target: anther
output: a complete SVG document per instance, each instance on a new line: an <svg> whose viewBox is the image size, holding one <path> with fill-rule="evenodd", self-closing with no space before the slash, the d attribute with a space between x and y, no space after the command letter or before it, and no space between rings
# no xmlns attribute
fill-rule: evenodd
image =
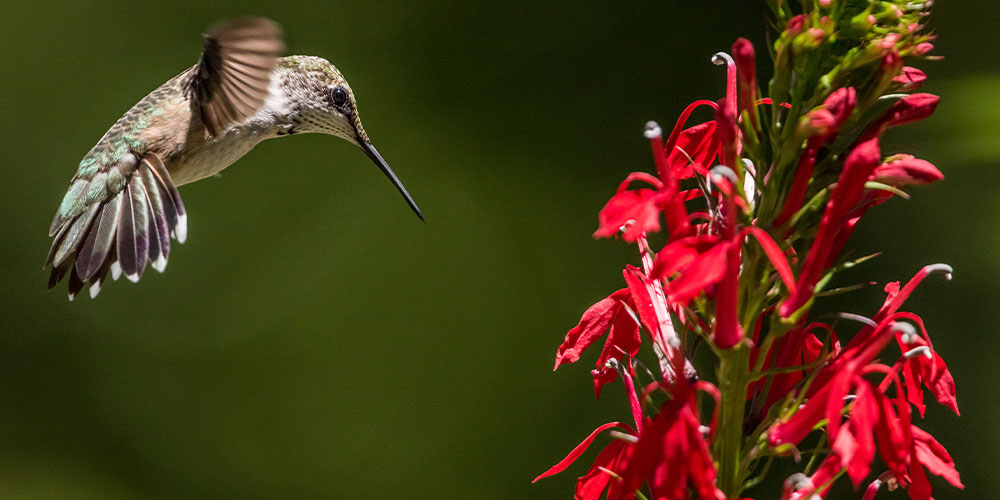
<svg viewBox="0 0 1000 500"><path fill-rule="evenodd" d="M649 121L645 124L644 135L645 137L650 140L662 137L662 129L656 121Z"/></svg>
<svg viewBox="0 0 1000 500"><path fill-rule="evenodd" d="M942 263L927 265L924 269L927 274L936 273L942 273L945 275L945 279L949 281L952 279L953 268L950 265Z"/></svg>
<svg viewBox="0 0 1000 500"><path fill-rule="evenodd" d="M904 358L909 359L919 355L922 355L929 359L933 359L933 354L928 346L921 346L913 349L903 354Z"/></svg>
<svg viewBox="0 0 1000 500"><path fill-rule="evenodd" d="M795 491L812 487L812 482L809 477L802 473L795 473L788 477L783 484L785 491Z"/></svg>
<svg viewBox="0 0 1000 500"><path fill-rule="evenodd" d="M830 317L854 321L859 322L875 329L878 325L872 320L865 316L857 314L845 312L837 312L839 313L824 314L819 318Z"/></svg>
<svg viewBox="0 0 1000 500"><path fill-rule="evenodd" d="M637 443L638 439L636 436L618 431L613 430L609 431L609 435L616 439L620 439L632 443Z"/></svg>
<svg viewBox="0 0 1000 500"><path fill-rule="evenodd" d="M712 63L718 66L727 65L736 65L733 59L727 52L718 52L713 55L711 59Z"/></svg>
<svg viewBox="0 0 1000 500"><path fill-rule="evenodd" d="M918 336L916 329L913 325L907 322L894 322L891 327L891 331L900 333L902 342L906 344L914 344Z"/></svg>
<svg viewBox="0 0 1000 500"><path fill-rule="evenodd" d="M718 178L721 177L726 178L731 184L735 185L738 180L736 173L729 167L724 165L716 165L709 170L709 177L713 183L717 183Z"/></svg>

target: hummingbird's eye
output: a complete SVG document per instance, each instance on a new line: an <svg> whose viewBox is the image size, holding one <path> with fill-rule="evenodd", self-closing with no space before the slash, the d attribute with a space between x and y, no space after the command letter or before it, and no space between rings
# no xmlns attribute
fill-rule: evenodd
<svg viewBox="0 0 1000 500"><path fill-rule="evenodd" d="M344 88L338 86L330 89L330 96L333 103L337 106L343 106L347 100L347 93Z"/></svg>

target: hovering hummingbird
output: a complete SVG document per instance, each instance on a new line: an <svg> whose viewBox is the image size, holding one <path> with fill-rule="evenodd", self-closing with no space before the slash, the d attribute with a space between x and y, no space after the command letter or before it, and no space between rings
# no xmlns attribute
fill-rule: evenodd
<svg viewBox="0 0 1000 500"><path fill-rule="evenodd" d="M323 58L311 56L280 57L284 50L280 27L268 19L251 17L222 22L203 36L203 51L198 63L160 86L130 109L83 158L48 232L54 238L44 266L52 266L48 289L52 289L67 273L70 300L88 283L91 297L96 296L109 272L115 280L123 273L132 282L138 281L148 263L160 273L165 269L172 238L183 244L186 238L186 212L176 187L211 176L238 160L264 139L300 133L323 133L338 136L360 147L386 175L420 219L424 219L414 200L369 140L358 116L354 94L339 70Z"/></svg>

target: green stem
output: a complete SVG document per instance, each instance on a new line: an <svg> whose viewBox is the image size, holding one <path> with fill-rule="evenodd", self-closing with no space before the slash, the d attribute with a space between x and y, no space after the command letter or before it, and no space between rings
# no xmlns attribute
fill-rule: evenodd
<svg viewBox="0 0 1000 500"><path fill-rule="evenodd" d="M743 431L746 393L749 379L748 373L749 349L742 344L732 349L721 352L719 378L721 397L718 434L716 445L719 468L719 486L728 497L737 498L742 490L743 473L741 464L743 455Z"/></svg>

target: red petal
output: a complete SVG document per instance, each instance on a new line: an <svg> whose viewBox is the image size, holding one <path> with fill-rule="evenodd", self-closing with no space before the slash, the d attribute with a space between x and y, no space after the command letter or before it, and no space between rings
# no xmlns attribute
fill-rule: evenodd
<svg viewBox="0 0 1000 500"><path fill-rule="evenodd" d="M919 462L933 474L940 476L956 488L965 488L960 479L959 474L951 457L943 446L934 439L930 434L915 426L911 426L916 455Z"/></svg>
<svg viewBox="0 0 1000 500"><path fill-rule="evenodd" d="M596 429L583 441L572 450L565 458L545 472L535 478L532 482L536 482L541 479L561 472L570 466L579 456L583 454L600 433L608 429L618 427L622 428L629 432L634 434L635 431L627 425L617 422L611 422L601 426Z"/></svg>
<svg viewBox="0 0 1000 500"><path fill-rule="evenodd" d="M623 306L615 316L604 347L593 372L595 389L595 396L599 398L601 389L605 384L616 380L618 374L613 370L607 369L605 365L612 357L620 360L623 356L632 357L637 353L641 344L639 327L635 319Z"/></svg>
<svg viewBox="0 0 1000 500"><path fill-rule="evenodd" d="M775 268L786 287L790 291L794 291L795 287L795 283L794 276L785 256L777 244L766 231L758 227L751 227L747 231L756 238L770 261Z"/></svg>
<svg viewBox="0 0 1000 500"><path fill-rule="evenodd" d="M660 230L659 217L659 209L656 203L657 191L650 189L638 189L619 193L612 197L599 213L599 228L594 234L595 238L615 236L622 226L631 221L635 221L627 229L623 236L626 241L633 242L643 233L655 232Z"/></svg>
<svg viewBox="0 0 1000 500"><path fill-rule="evenodd" d="M563 343L558 347L554 370L564 363L571 363L577 361L582 353L588 348L601 336L608 330L617 313L621 308L621 301L628 296L628 289L621 289L590 307L583 315L578 325L567 333Z"/></svg>
<svg viewBox="0 0 1000 500"><path fill-rule="evenodd" d="M718 244L719 238L713 235L702 235L682 238L673 241L666 245L657 255L650 273L653 278L659 278L669 276L695 261L703 254L709 251Z"/></svg>
<svg viewBox="0 0 1000 500"><path fill-rule="evenodd" d="M716 130L717 126L716 121L709 121L691 127L682 131L679 136L673 149L669 154L667 162L677 179L691 178L696 172L705 174L718 152L719 146Z"/></svg>
<svg viewBox="0 0 1000 500"><path fill-rule="evenodd" d="M620 480L612 477L607 471L618 473L619 465L623 457L628 455L632 445L621 440L615 440L602 450L586 474L578 478L574 500L599 500L604 490L610 486L607 500L626 499L634 498L634 494L621 492Z"/></svg>

